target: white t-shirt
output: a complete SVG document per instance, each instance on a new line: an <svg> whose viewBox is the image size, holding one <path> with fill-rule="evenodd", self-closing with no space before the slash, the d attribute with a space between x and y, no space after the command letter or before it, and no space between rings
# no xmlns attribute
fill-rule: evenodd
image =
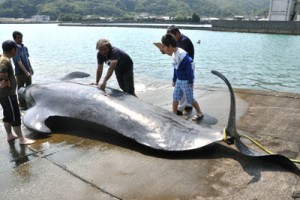
<svg viewBox="0 0 300 200"><path fill-rule="evenodd" d="M183 60L187 53L186 51L180 48L177 48L177 51L172 54L172 58L174 63L174 67L177 69L181 61Z"/></svg>

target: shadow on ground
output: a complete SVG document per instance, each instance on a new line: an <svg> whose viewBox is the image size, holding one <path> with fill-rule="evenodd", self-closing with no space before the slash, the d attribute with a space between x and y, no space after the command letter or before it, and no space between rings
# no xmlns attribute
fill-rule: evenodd
<svg viewBox="0 0 300 200"><path fill-rule="evenodd" d="M222 142L215 143L205 147L189 151L171 152L153 149L117 133L103 126L99 131L99 126L94 124L72 119L58 117L60 118L49 118L46 122L47 126L50 127L54 134L57 132L75 136L92 140L95 140L110 144L135 151L145 155L166 159L214 159L227 158L236 160L250 176L254 176L253 181L256 181L260 179L260 175L262 171L289 171L299 175L299 169L296 169L279 159L267 157L252 157L244 155L237 150L234 145L229 145ZM49 135L45 135L35 134L40 137L49 137Z"/></svg>

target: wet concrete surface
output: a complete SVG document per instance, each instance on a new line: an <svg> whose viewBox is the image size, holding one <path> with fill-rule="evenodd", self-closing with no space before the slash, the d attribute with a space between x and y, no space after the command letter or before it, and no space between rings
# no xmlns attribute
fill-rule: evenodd
<svg viewBox="0 0 300 200"><path fill-rule="evenodd" d="M184 152L164 152L151 149L124 137L106 130L90 130L81 128L76 124L65 124L70 127L50 135L40 135L29 131L23 126L23 130L28 137L37 139L37 143L25 147L19 144L17 140L8 144L2 123L0 131L0 199L122 199L139 200L150 199L169 200L190 199L194 200L211 199L268 199L272 200L293 199L300 199L300 177L276 163L272 163L262 159L247 157L238 152L235 147L222 142L200 149ZM300 159L299 151L300 141L300 95L296 94L246 90L235 90L237 101L237 128L239 133L248 135L259 141L270 150L294 159ZM227 90L218 88L196 88L196 97L205 115L204 119L198 125L222 129L227 125L229 106L229 95ZM171 110L172 87L138 94L139 98L164 109ZM243 141L257 151L261 151L247 140ZM186 120L191 120L192 113L187 113Z"/></svg>

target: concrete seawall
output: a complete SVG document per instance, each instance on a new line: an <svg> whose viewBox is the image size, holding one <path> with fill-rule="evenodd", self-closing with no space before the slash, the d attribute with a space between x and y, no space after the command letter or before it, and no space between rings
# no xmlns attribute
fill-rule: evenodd
<svg viewBox="0 0 300 200"><path fill-rule="evenodd" d="M178 28L182 29L201 30L223 31L232 32L243 32L258 33L279 34L300 35L300 21L248 21L226 20L214 20L211 25L184 24L177 24ZM165 29L171 24L162 24L158 23L156 24L138 23L60 23L59 26L76 26L99 27L115 27L148 28L161 28Z"/></svg>
<svg viewBox="0 0 300 200"><path fill-rule="evenodd" d="M215 20L217 21L212 21L212 30L215 31L221 31L238 32L242 32L261 33L282 34L300 35L300 21L239 21L233 20L235 21L227 20Z"/></svg>
<svg viewBox="0 0 300 200"><path fill-rule="evenodd" d="M159 28L166 29L172 24L162 24L158 23L156 24L138 23L60 23L59 26L77 26L96 27L116 27L135 28ZM211 26L209 25L205 25L187 24L184 24L180 25L176 25L178 28L183 29L202 30L211 30Z"/></svg>
<svg viewBox="0 0 300 200"><path fill-rule="evenodd" d="M236 32L264 33L273 34L279 34L300 35L300 21L248 21L226 20L214 20L211 25L209 24L177 24L178 28L182 29L199 30L217 31ZM46 24L58 23L58 26L74 26L97 27L115 27L138 28L159 28L166 29L170 24L155 23L151 24L147 23L71 23L73 22L68 23L49 22ZM45 24L47 23L31 22L20 22L22 21L14 22L10 22L0 21L0 24Z"/></svg>

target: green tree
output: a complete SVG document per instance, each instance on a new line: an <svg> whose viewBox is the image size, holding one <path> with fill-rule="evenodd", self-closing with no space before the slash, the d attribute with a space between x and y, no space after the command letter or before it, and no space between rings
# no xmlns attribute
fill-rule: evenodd
<svg viewBox="0 0 300 200"><path fill-rule="evenodd" d="M49 15L52 20L56 20L60 15L62 13L69 14L71 13L79 16L84 16L91 15L109 17L117 17L121 18L136 14L143 12L147 12L151 15L160 15L174 17L181 20L182 19L192 18L193 13L197 13L197 15L201 16L228 17L236 15L252 15L268 9L269 4L269 0L253 0L249 1L241 0L166 0L103 0L97 0L2 0L0 3L0 17L30 18L33 15L40 14Z"/></svg>
<svg viewBox="0 0 300 200"><path fill-rule="evenodd" d="M192 17L192 21L195 22L200 22L200 16L195 13L193 13Z"/></svg>
<svg viewBox="0 0 300 200"><path fill-rule="evenodd" d="M81 15L76 14L72 13L60 13L58 17L59 22L60 21L65 21L63 22L70 21L77 21L82 20L82 19Z"/></svg>

